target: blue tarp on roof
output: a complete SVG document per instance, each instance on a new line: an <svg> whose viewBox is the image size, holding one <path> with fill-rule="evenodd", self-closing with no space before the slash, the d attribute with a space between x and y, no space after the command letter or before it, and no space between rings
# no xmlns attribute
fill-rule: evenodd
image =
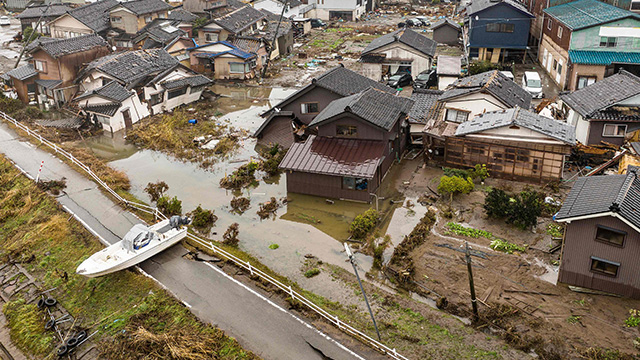
<svg viewBox="0 0 640 360"><path fill-rule="evenodd" d="M569 58L571 62L575 64L596 65L609 65L613 63L634 64L640 64L640 53L625 52L601 51L571 50L569 50Z"/></svg>

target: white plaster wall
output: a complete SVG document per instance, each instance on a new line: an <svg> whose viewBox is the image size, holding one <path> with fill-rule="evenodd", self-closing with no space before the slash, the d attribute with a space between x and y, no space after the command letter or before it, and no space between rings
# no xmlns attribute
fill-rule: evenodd
<svg viewBox="0 0 640 360"><path fill-rule="evenodd" d="M589 131L589 122L585 120L581 117L577 120L576 129L576 140L583 144L587 144L587 142Z"/></svg>
<svg viewBox="0 0 640 360"><path fill-rule="evenodd" d="M457 109L471 112L468 119L470 120L474 117L485 112L505 109L505 106L491 95L480 93L470 94L459 98L447 100L445 103L445 108ZM443 119L446 119L446 111L443 111Z"/></svg>

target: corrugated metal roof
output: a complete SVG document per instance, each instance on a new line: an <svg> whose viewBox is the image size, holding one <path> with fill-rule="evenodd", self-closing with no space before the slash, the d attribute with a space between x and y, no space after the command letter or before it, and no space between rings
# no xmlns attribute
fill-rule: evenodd
<svg viewBox="0 0 640 360"><path fill-rule="evenodd" d="M632 12L625 10L619 8L597 0L578 0L572 2L547 8L543 11L555 18L571 29L575 30L609 22L629 17L634 17L640 19L640 16Z"/></svg>
<svg viewBox="0 0 640 360"><path fill-rule="evenodd" d="M356 177L369 179L373 178L383 158L385 145L383 141L331 138L311 136L303 143L294 143L290 148L281 163L279 168L287 170L328 175Z"/></svg>
<svg viewBox="0 0 640 360"><path fill-rule="evenodd" d="M571 62L575 64L598 65L611 65L612 63L635 64L640 63L640 52L625 52L603 51L569 50L569 58Z"/></svg>

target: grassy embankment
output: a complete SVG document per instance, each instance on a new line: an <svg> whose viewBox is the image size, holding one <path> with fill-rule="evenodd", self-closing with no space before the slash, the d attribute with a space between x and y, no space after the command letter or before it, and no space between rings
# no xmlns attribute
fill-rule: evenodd
<svg viewBox="0 0 640 360"><path fill-rule="evenodd" d="M91 254L101 249L102 245L79 224L68 216L53 199L37 188L35 184L20 174L4 157L0 157L0 242L1 256L5 262L10 256L38 278L45 288L58 287L52 293L64 308L81 321L82 326L98 329L99 348L111 359L141 358L148 354L151 358L184 359L216 358L225 359L255 359L255 355L242 349L234 339L228 337L220 330L200 322L185 307L145 276L132 271L123 271L99 278L89 279L75 274L75 268ZM12 339L23 351L39 357L50 357L57 343L52 333L43 331L45 316L32 304L25 304L24 299L17 299L4 306L3 311L7 317Z"/></svg>

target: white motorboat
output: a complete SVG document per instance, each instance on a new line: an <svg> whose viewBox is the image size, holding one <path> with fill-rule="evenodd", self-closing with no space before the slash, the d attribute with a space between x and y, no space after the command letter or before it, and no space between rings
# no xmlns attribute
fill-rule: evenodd
<svg viewBox="0 0 640 360"><path fill-rule="evenodd" d="M189 225L190 219L186 217L175 216L170 219L161 221L151 226L146 226L142 224L138 224L132 227L122 240L92 255L78 266L76 273L89 277L96 277L122 270L137 264L165 250L186 237L187 229L185 225Z"/></svg>

